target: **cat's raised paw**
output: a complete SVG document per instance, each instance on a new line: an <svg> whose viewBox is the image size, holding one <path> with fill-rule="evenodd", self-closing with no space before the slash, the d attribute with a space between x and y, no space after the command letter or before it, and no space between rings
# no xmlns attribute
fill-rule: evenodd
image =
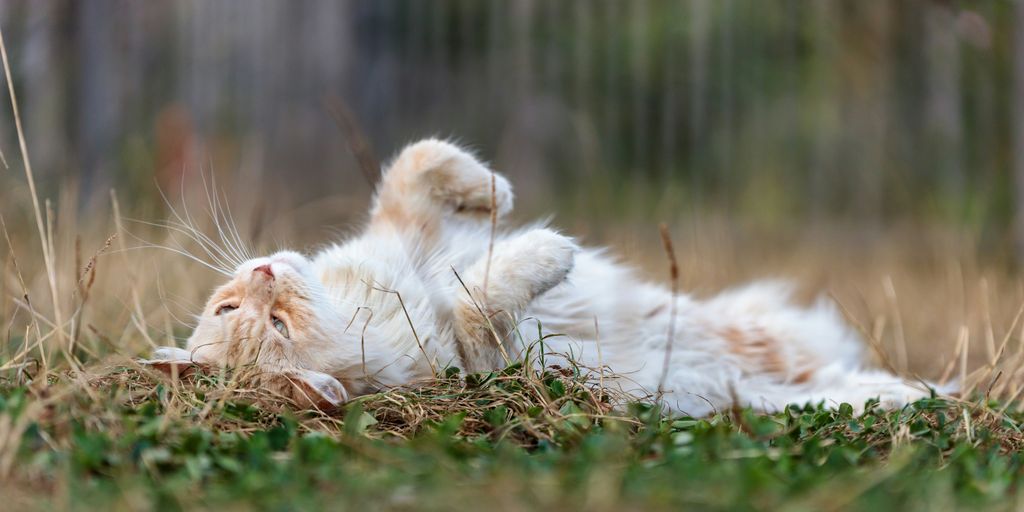
<svg viewBox="0 0 1024 512"><path fill-rule="evenodd" d="M494 172L477 159L468 151L452 143L436 139L427 139L407 146L398 156L387 172L381 193L382 200L387 193L395 193L410 200L418 194L424 194L444 205L456 214L489 216L493 208L500 217L512 210L513 195L510 183L502 176Z"/></svg>

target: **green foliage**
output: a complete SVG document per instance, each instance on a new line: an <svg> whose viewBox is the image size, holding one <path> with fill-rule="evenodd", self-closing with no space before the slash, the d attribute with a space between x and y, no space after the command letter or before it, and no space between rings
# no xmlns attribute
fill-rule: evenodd
<svg viewBox="0 0 1024 512"><path fill-rule="evenodd" d="M310 415L237 400L211 401L201 415L172 410L177 390L159 385L143 399L129 405L119 402L117 389L97 395L101 403L85 398L60 402L23 432L15 469L6 489L18 489L24 503L43 509L55 502L81 506L152 507L160 509L235 507L267 509L366 508L469 509L491 502L526 508L672 509L689 506L705 509L843 508L859 509L929 509L939 505L1004 507L1015 494L1022 470L1020 415L999 413L987 405L957 404L937 399L924 400L898 411L884 411L869 403L865 414L844 403L836 410L792 406L779 414L761 415L748 410L725 411L709 418L665 417L650 404L633 404L620 414L597 414L582 396L560 402L557 414L480 401L480 411L455 406L412 431L394 430L394 411L380 406L378 401L415 397L424 390L372 397L349 404L337 429L311 428ZM0 393L0 419L17 422L38 399L26 388L12 388ZM557 371L538 375L550 400L574 394L573 381L561 380ZM539 430L531 415L556 424L553 436L539 434L529 443L522 436L494 435L519 425ZM499 378L522 369L512 367L505 371L467 377L471 386L506 387L523 383ZM481 424L467 429L467 422L479 416ZM85 403L99 413L80 414Z"/></svg>

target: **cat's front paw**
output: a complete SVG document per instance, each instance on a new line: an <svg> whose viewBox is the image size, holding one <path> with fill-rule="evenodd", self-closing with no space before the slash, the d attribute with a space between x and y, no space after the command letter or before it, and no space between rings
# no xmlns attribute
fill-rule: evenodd
<svg viewBox="0 0 1024 512"><path fill-rule="evenodd" d="M333 411L342 405L350 399L350 394L343 384L334 377L324 373L302 369L292 369L277 373L268 373L261 376L261 386L283 397L288 398L301 408L314 408L324 411Z"/></svg>
<svg viewBox="0 0 1024 512"><path fill-rule="evenodd" d="M523 283L527 285L530 295L535 297L551 289L564 281L574 266L575 256L579 248L572 239L549 229L542 228L532 230L506 241L500 246L503 258L509 258L504 264L511 269L515 269Z"/></svg>
<svg viewBox="0 0 1024 512"><path fill-rule="evenodd" d="M190 351L176 347L168 346L162 346L156 348L153 352L150 360L173 361L182 361L186 362L191 361L192 355Z"/></svg>
<svg viewBox="0 0 1024 512"><path fill-rule="evenodd" d="M137 361L143 365L158 370L171 377L183 377L191 375L197 371L202 371L205 367L201 364L194 361L193 356L191 352L177 347L166 346L162 346L153 351L151 359L141 359Z"/></svg>

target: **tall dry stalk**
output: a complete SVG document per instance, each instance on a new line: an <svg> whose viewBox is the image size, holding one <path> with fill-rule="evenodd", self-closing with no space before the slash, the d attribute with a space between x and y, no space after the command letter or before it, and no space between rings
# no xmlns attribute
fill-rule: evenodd
<svg viewBox="0 0 1024 512"><path fill-rule="evenodd" d="M66 347L70 353L71 346L66 346L67 341L63 325L54 256L51 252L52 246L52 238L47 235L48 231L44 228L44 220L39 201L23 128L2 30L0 27L0 57L2 61L18 137L19 145L24 165L25 173L30 192L36 224L39 236L51 295L55 326L57 337L61 347ZM45 347L40 344L39 350L45 353ZM69 353L64 354L70 358Z"/></svg>
<svg viewBox="0 0 1024 512"><path fill-rule="evenodd" d="M664 387L670 367L672 353L674 344L675 326L677 311L679 276L679 268L670 234L666 223L661 223L659 228L664 250L669 261L669 266L671 286L671 297L669 326L667 336L661 377L659 381L657 393L659 400L663 396L665 391Z"/></svg>

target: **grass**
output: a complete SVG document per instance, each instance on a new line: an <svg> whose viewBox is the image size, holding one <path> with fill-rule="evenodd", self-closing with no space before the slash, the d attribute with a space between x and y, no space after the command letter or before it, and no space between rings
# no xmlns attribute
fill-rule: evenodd
<svg viewBox="0 0 1024 512"><path fill-rule="evenodd" d="M8 387L0 395L0 430L8 442L0 453L7 475L0 490L17 509L92 508L229 509L478 509L483 506L507 509L550 509L653 510L691 506L706 509L888 509L925 510L960 507L1014 508L1022 471L1022 414L998 414L996 404L923 400L896 412L874 409L855 416L849 404L831 410L793 406L778 415L759 415L739 408L706 418L666 418L650 405L635 403L613 413L591 380L567 370L539 373L516 364L501 372L463 377L454 372L429 385L364 397L335 414L294 411L273 399L235 388L229 376L207 376L177 385L128 363L102 368L83 389L75 378L55 376L43 391L37 386Z"/></svg>

